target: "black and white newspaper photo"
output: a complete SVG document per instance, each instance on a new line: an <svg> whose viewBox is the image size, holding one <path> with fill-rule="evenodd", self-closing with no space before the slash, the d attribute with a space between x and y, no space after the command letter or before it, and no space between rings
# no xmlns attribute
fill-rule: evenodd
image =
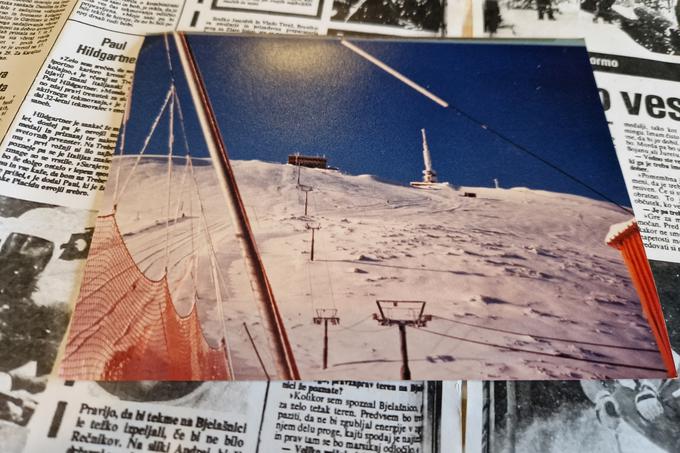
<svg viewBox="0 0 680 453"><path fill-rule="evenodd" d="M676 262L672 262L656 260L650 260L651 267L657 287L667 329L670 343L674 351L680 351L680 264Z"/></svg>
<svg viewBox="0 0 680 453"><path fill-rule="evenodd" d="M678 24L680 8L677 0L474 0L474 36L529 38L586 38L590 50L603 53L652 58L656 55L665 56L680 56L680 32Z"/></svg>
<svg viewBox="0 0 680 453"><path fill-rule="evenodd" d="M579 0L474 0L474 14L473 19L474 36L483 37L514 38L526 37L545 38L578 38L583 36L583 27L589 25L580 18Z"/></svg>
<svg viewBox="0 0 680 453"><path fill-rule="evenodd" d="M31 419L59 352L59 348L67 329L72 309L72 305L92 237L93 212L0 196L0 443L3 451L16 451L26 438L26 427Z"/></svg>
<svg viewBox="0 0 680 453"><path fill-rule="evenodd" d="M680 433L677 429L680 419L680 386L677 380L631 380L608 381L506 381L478 382L472 387L476 393L473 399L477 404L468 406L468 429L466 437L466 453L556 453L571 452L594 453L672 453L680 450Z"/></svg>
<svg viewBox="0 0 680 453"><path fill-rule="evenodd" d="M556 453L569 452L596 453L672 453L680 450L680 384L677 379L622 379L605 381L476 381L467 383L466 453ZM680 297L680 264L651 260L652 269L657 283L670 337L676 351L679 345L680 319L677 301ZM680 357L673 352L677 364Z"/></svg>
<svg viewBox="0 0 680 453"><path fill-rule="evenodd" d="M680 55L680 2L676 0L581 0L581 17L586 21L590 21L596 28L585 35L588 43L592 50L598 52L650 58L657 56L674 56L676 62Z"/></svg>

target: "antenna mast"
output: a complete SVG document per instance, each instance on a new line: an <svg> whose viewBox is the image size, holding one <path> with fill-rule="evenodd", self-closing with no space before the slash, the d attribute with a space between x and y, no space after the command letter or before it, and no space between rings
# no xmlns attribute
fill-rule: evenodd
<svg viewBox="0 0 680 453"><path fill-rule="evenodd" d="M443 187L448 186L448 182L440 183L438 182L437 175L432 166L432 161L426 135L426 131L423 127L421 130L422 140L422 149L424 165L424 169L422 172L423 176L422 181L416 181L409 183L412 187L424 189L440 189Z"/></svg>
<svg viewBox="0 0 680 453"><path fill-rule="evenodd" d="M424 128L421 130L423 142L423 156L425 168L423 171L423 183L436 183L437 181L436 172L432 168L432 163L429 148L427 143L426 132Z"/></svg>

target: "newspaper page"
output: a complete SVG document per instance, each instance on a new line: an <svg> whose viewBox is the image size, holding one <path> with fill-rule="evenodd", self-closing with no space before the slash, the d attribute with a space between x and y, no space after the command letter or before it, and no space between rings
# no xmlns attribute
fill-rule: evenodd
<svg viewBox="0 0 680 453"><path fill-rule="evenodd" d="M232 33L331 34L368 34L417 37L462 36L462 28L468 5L462 0L383 1L371 0L292 0L283 2L267 0L255 1L233 0L197 1L186 1L180 21L180 29L186 31L198 31Z"/></svg>
<svg viewBox="0 0 680 453"><path fill-rule="evenodd" d="M678 1L616 0L475 0L473 8L473 36L508 38L587 38L589 50L608 54L643 57L668 61L668 57L679 55L680 43L678 24Z"/></svg>
<svg viewBox="0 0 680 453"><path fill-rule="evenodd" d="M586 453L619 453L636 452L663 453L677 451L680 447L680 435L677 430L679 421L679 385L677 380L630 380L596 381L498 381L468 383L468 392L474 392L475 405L468 404L468 426L475 426L466 433L466 452L473 453L511 452L520 453L546 452L551 453L578 451Z"/></svg>
<svg viewBox="0 0 680 453"><path fill-rule="evenodd" d="M676 262L680 259L680 99L676 94L680 85L680 60L675 63L629 57L616 56L591 52L591 60L612 135L641 228L648 258L658 260Z"/></svg>
<svg viewBox="0 0 680 453"><path fill-rule="evenodd" d="M43 0L36 2L25 0L5 0L0 7L0 138L4 135L46 56L54 44L67 18L77 0Z"/></svg>
<svg viewBox="0 0 680 453"><path fill-rule="evenodd" d="M303 452L401 452L428 453L461 451L460 421L454 404L442 406L444 392L451 398L459 398L458 386L453 383L429 382L302 382L121 382L117 383L67 382L53 380L43 396L24 451L78 452L93 451L110 453L134 451L149 452L238 452L247 453L280 451Z"/></svg>

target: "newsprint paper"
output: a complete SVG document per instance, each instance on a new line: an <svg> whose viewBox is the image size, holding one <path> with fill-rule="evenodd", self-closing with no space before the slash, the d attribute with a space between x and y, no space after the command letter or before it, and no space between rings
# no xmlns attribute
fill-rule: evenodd
<svg viewBox="0 0 680 453"><path fill-rule="evenodd" d="M117 383L67 382L53 380L41 398L41 403L30 424L25 452L172 452L212 453L289 452L349 452L411 453L461 452L459 404L452 396L459 395L459 384L435 382L261 382L121 382ZM3 441L12 439L8 436L3 436Z"/></svg>

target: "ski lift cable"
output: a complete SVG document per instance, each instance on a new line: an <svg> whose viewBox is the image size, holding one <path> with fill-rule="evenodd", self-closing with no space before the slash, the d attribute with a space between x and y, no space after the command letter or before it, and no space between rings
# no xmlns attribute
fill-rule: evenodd
<svg viewBox="0 0 680 453"><path fill-rule="evenodd" d="M150 143L152 137L159 123L161 118L167 107L170 99L174 90L174 86L171 85L166 95L161 108L154 119L150 128L150 129L145 138L141 149L135 160L132 168L126 177L121 189L114 201L114 209L124 194L127 187L143 155Z"/></svg>
<svg viewBox="0 0 680 453"><path fill-rule="evenodd" d="M216 262L216 253L210 232L210 227L207 222L207 217L205 209L196 177L192 163L189 164L193 183L199 203L200 216L199 216L202 228L206 237L206 245L208 248L208 253L211 260L214 258ZM222 316L222 323L224 323L224 319ZM221 306L217 308L221 311ZM225 332L226 334L226 327Z"/></svg>
<svg viewBox="0 0 680 453"><path fill-rule="evenodd" d="M177 116L179 120L180 130L182 137L182 142L184 146L184 152L187 160L188 172L193 176L193 163L191 153L189 146L189 141L184 120L184 111L182 108L182 104L177 93L174 97L174 102L177 108ZM201 196L195 177L194 176L193 180L200 207L203 207ZM228 288L221 269L218 266L217 271L220 278L220 283L226 288ZM169 59L169 50L168 52L168 64L172 71L172 64ZM179 201L178 203L176 217L179 217ZM198 274L197 264L194 264L196 275ZM229 292L227 290L227 296L229 296ZM192 229L193 227L193 219L192 221ZM226 328L225 330L225 336L226 334Z"/></svg>
<svg viewBox="0 0 680 453"><path fill-rule="evenodd" d="M328 260L323 263L325 264L326 272L328 280L329 287L331 298L331 302L333 309L337 310L334 293L331 275L330 273Z"/></svg>
<svg viewBox="0 0 680 453"><path fill-rule="evenodd" d="M592 192L604 200L611 203L627 214L633 215L633 211L617 202L610 197L569 172L563 169L558 165L541 156L537 153L532 151L514 140L459 108L451 104L449 107L451 112L456 112L470 121L478 125L498 138L508 144L521 151L559 173L567 178Z"/></svg>
<svg viewBox="0 0 680 453"><path fill-rule="evenodd" d="M177 107L177 112L180 125L180 129L183 140L184 150L185 148L185 154L187 159L191 159L191 155L190 148L188 142L188 136L186 130L185 121L182 106L180 101L179 96L175 96L174 101Z"/></svg>
<svg viewBox="0 0 680 453"><path fill-rule="evenodd" d="M203 218L205 210L199 187L195 176L190 148L188 142L188 135L186 131L185 119L181 101L179 96L175 96L174 100L176 104L182 138L186 156L189 163L190 172L193 180L193 185L196 191L199 206L198 207L202 214L199 216ZM225 288L228 288L224 276L220 267L218 265L217 269L217 273L221 282ZM222 318L223 334L226 339L226 325L224 321L224 315L222 310L220 316ZM269 353L269 349L265 348L265 352L271 362L273 358ZM196 257L196 268L195 272L198 276L198 260ZM213 248L209 245L209 253L215 253ZM229 366L232 367L231 360L229 361ZM227 351L229 351L229 344L227 344ZM209 244L213 243L210 239ZM252 298L254 296L250 293Z"/></svg>
<svg viewBox="0 0 680 453"><path fill-rule="evenodd" d="M436 315L432 317L442 320L457 324L480 329L514 335L529 337L554 341L563 342L593 346L627 350L645 352L658 352L658 349L646 348L600 343L591 342L547 336L529 333L525 333L499 328L490 327L447 318Z"/></svg>
<svg viewBox="0 0 680 453"><path fill-rule="evenodd" d="M191 243L192 257L191 270L194 287L195 299L198 296L197 287L198 264L196 250L194 234L193 202L193 193L189 193L189 214L190 222L189 220ZM187 159L188 165L190 165L190 159ZM189 168L187 165L187 173L189 172Z"/></svg>
<svg viewBox="0 0 680 453"><path fill-rule="evenodd" d="M188 190L189 216L188 220L189 226L189 239L191 248L190 261L190 274L195 294L197 294L197 289L198 285L196 279L197 275L197 257L195 243L195 238L196 232L194 231L193 206L192 197L193 199L193 193ZM178 200L173 224L176 228L179 219L180 207L182 207L182 211L184 211L184 204L182 201L182 197L187 193L186 186L190 170L189 165L191 160L187 159L185 163L185 167L181 181L179 192L180 196ZM173 236L173 241L177 241L177 237L180 235L179 231Z"/></svg>
<svg viewBox="0 0 680 453"><path fill-rule="evenodd" d="M391 67L370 54L344 39L340 39L340 44L377 66L400 81L449 111L454 112L464 117L508 144L523 152L566 177L594 193L600 197L616 206L622 210L627 214L633 215L632 210L623 206L612 199L586 182L543 157L524 146L470 114L444 100Z"/></svg>
<svg viewBox="0 0 680 453"><path fill-rule="evenodd" d="M609 361L584 358L561 352L554 354L511 346L460 337L439 332L420 327L421 328L414 328L413 329L459 341L507 350L515 352L519 352L549 357L573 360L597 364L613 366L623 368L651 371L666 372L665 368L660 368L637 365L625 364Z"/></svg>
<svg viewBox="0 0 680 453"><path fill-rule="evenodd" d="M187 158L184 165L184 171L181 178L180 182L179 191L178 190L179 196L176 205L175 213L173 219L173 226L177 225L179 219L180 211L184 211L184 202L182 198L184 196L185 192L187 177L189 171L188 164L189 160Z"/></svg>
<svg viewBox="0 0 680 453"><path fill-rule="evenodd" d="M191 174L195 189L197 193L199 202L201 224L202 224L206 238L206 243L208 247L211 270L216 298L216 303L221 325L224 342L227 361L231 377L234 377L233 365L231 357L230 347L227 341L227 331L225 318L222 303L223 303L220 285L220 277L218 273L218 267L216 254L214 246L207 221L207 217L194 170L192 164L190 163Z"/></svg>
<svg viewBox="0 0 680 453"><path fill-rule="evenodd" d="M308 284L309 288L310 299L313 316L316 316L316 309L314 301L313 286L313 284L311 274L310 266L309 264L305 266L305 267L307 271Z"/></svg>
<svg viewBox="0 0 680 453"><path fill-rule="evenodd" d="M222 300L221 287L224 283L224 278L217 264L217 258L209 227L207 223L207 215L194 170L185 124L183 111L179 98L176 94L173 98L173 106L176 105L185 152L189 170L196 193L199 204L199 209L200 213L199 217L205 233L213 280L216 297L216 302L222 330L222 334L225 341L225 349L227 357L227 364L230 370L230 376L234 376L230 349L229 345L226 341L227 337L227 331L225 318L222 305ZM171 72L172 66L169 57L169 50L166 37L166 50L168 54L168 61ZM198 258L196 255L195 260L197 269L198 263ZM196 276L198 271L196 268Z"/></svg>
<svg viewBox="0 0 680 453"><path fill-rule="evenodd" d="M178 95L173 97L177 108L177 113L180 125L180 129L185 155L187 162L187 172L191 175L193 172L193 166L192 157L188 141L183 111L180 99ZM192 235L192 250L194 254L196 253L196 248L194 243L193 228L193 194L189 196L190 208L190 215L191 219L190 223ZM194 277L195 285L198 272L198 257L194 255ZM166 44L168 51L168 59L169 57L169 47L167 43L167 36L166 38ZM197 190L197 197L199 197L199 205L200 203L200 194ZM178 207L177 215L179 215L179 204ZM171 63L170 66L172 68Z"/></svg>
<svg viewBox="0 0 680 453"><path fill-rule="evenodd" d="M373 315L369 314L369 315L352 324L351 325L338 328L337 330L341 331L342 330L352 330L352 328L362 323L371 318L372 318ZM373 331L375 330L370 330Z"/></svg>
<svg viewBox="0 0 680 453"><path fill-rule="evenodd" d="M119 154L121 158L124 154L127 125L129 120L131 108L132 100L132 96L134 83L134 79L130 82L130 87L128 93L126 106L122 124L120 147L120 151ZM116 201L118 192L119 185L122 160L120 161L117 167L112 200Z"/></svg>
<svg viewBox="0 0 680 453"><path fill-rule="evenodd" d="M180 129L183 140L183 146L184 144L186 158L189 162L189 168L193 175L193 165L192 158L188 141L188 135L187 135L184 117L182 106L178 94L173 98L177 108L177 112L180 124ZM224 287L224 288L228 288L228 285L226 285L226 281L223 275L220 267L218 267L217 270L220 277L220 280ZM195 178L194 179L194 184L196 188L199 203L202 208L202 199ZM179 205L178 207L178 213L179 211Z"/></svg>
<svg viewBox="0 0 680 453"><path fill-rule="evenodd" d="M324 262L326 272L328 281L328 285L331 298L331 302L333 309L337 310L334 293L332 282L332 279L330 274L328 262ZM311 196L312 202L314 209L314 213L318 215L318 206L315 193L311 190Z"/></svg>
<svg viewBox="0 0 680 453"><path fill-rule="evenodd" d="M170 256L169 255L170 233L171 203L172 175L172 162L174 143L174 114L175 106L174 101L170 101L168 109L169 126L168 131L168 146L167 177L167 193L166 216L166 263L165 261L166 275L168 270ZM173 84L171 88L173 100L176 95L175 88Z"/></svg>
<svg viewBox="0 0 680 453"><path fill-rule="evenodd" d="M391 330L390 329L390 327L375 327L377 328L367 329L357 329L353 328L337 329L335 330L346 330L350 332L359 333L367 333L374 334L383 332Z"/></svg>
<svg viewBox="0 0 680 453"><path fill-rule="evenodd" d="M316 308L314 299L313 286L313 281L311 273L311 263L307 263L304 267L305 267L307 275L309 291L312 313L312 317L316 317ZM298 195L298 202L302 204L300 185L296 191ZM298 163L297 168L298 176L300 175L301 167ZM298 178L298 182L300 179Z"/></svg>
<svg viewBox="0 0 680 453"><path fill-rule="evenodd" d="M174 69L172 63L168 38L168 33L164 33L163 36L165 53L169 71L174 84Z"/></svg>
<svg viewBox="0 0 680 453"><path fill-rule="evenodd" d="M231 299L232 295L226 282L226 279L223 274L221 266L217 266L216 270L220 281L220 283L224 289L225 293L226 291L227 300ZM215 254L215 258L217 259L217 257Z"/></svg>

